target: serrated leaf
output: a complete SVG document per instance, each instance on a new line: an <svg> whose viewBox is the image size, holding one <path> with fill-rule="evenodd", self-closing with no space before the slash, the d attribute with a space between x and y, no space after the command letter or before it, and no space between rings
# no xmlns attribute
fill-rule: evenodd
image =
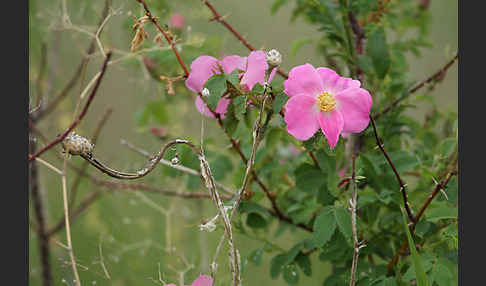
<svg viewBox="0 0 486 286"><path fill-rule="evenodd" d="M246 97L244 96L238 96L232 100L231 103L232 104L234 109L234 113L235 117L239 120L243 120L244 118L244 114L246 111Z"/></svg>
<svg viewBox="0 0 486 286"><path fill-rule="evenodd" d="M419 164L419 162L415 154L410 153L405 151L397 151L393 152L390 152L389 155L396 168L399 173L401 173L408 170L412 170L416 168ZM383 162L387 164L389 163L385 162Z"/></svg>
<svg viewBox="0 0 486 286"><path fill-rule="evenodd" d="M352 236L352 231L351 216L349 212L344 208L340 207L336 207L335 209L334 207L334 213L337 224L339 229L346 238L351 238Z"/></svg>
<svg viewBox="0 0 486 286"><path fill-rule="evenodd" d="M264 217L257 213L249 213L247 217L246 223L249 227L256 228L264 228L267 226L267 222Z"/></svg>
<svg viewBox="0 0 486 286"><path fill-rule="evenodd" d="M334 213L334 207L325 207L321 212L316 218L314 222L313 231L314 231L312 235L314 243L316 247L323 247L331 238L336 228L336 221Z"/></svg>
<svg viewBox="0 0 486 286"><path fill-rule="evenodd" d="M310 164L304 163L298 167L295 171L296 181L296 187L305 192L312 193L317 192L318 189L325 183L324 178L324 174L316 167Z"/></svg>
<svg viewBox="0 0 486 286"><path fill-rule="evenodd" d="M228 172L229 172L230 174L233 169L233 165L230 159L227 157L223 155L219 155L213 160L211 160L210 164L213 175L215 180L223 180Z"/></svg>
<svg viewBox="0 0 486 286"><path fill-rule="evenodd" d="M451 271L445 266L441 264L438 264L433 267L430 277L431 279L431 285L435 284L434 283L434 282L438 285L442 286L446 286L453 285L453 275Z"/></svg>
<svg viewBox="0 0 486 286"><path fill-rule="evenodd" d="M216 110L217 105L222 96L226 90L227 88L226 78L224 74L217 74L213 76L205 83L204 87L208 89L210 93L210 94L206 99L206 101L208 105L212 110Z"/></svg>

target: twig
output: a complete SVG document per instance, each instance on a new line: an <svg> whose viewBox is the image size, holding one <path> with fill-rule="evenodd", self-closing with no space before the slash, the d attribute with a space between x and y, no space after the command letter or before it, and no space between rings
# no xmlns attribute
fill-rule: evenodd
<svg viewBox="0 0 486 286"><path fill-rule="evenodd" d="M96 39L93 39L90 44L87 50L86 55L84 55L82 60L69 82L66 85L51 103L50 105L41 108L33 117L33 121L35 122L39 120L54 110L57 106L69 93L71 89L75 86L79 79L84 67L89 61L89 56L95 52ZM103 23L105 18L108 16L110 4L111 0L105 0L105 4L104 8L102 12L102 16L99 22L98 27L100 27ZM99 31L98 36L100 32L101 34L101 29L98 28Z"/></svg>
<svg viewBox="0 0 486 286"><path fill-rule="evenodd" d="M92 90L90 95L83 109L79 115L63 133L40 150L34 154L29 156L29 162L33 161L37 157L43 153L59 143L76 127L86 114L89 107L96 93L106 71L107 64L112 54L111 52L108 52L105 60L103 64L100 77L98 78L94 87Z"/></svg>
<svg viewBox="0 0 486 286"><path fill-rule="evenodd" d="M71 192L70 196L69 205L71 208L74 204L76 199L77 193L77 191L80 185L81 181L81 174L84 173L87 168L89 163L84 161L81 167L82 172L78 173L78 174L74 180L74 181L70 188ZM113 110L112 108L108 108L105 112L102 118L99 122L93 134L91 142L94 146L95 145L100 134L108 119L111 115Z"/></svg>
<svg viewBox="0 0 486 286"><path fill-rule="evenodd" d="M403 181L395 167L391 159L385 150L379 138L378 134L373 117L371 115L370 117L370 121L371 121L377 145L382 152L393 171L395 175L400 186L400 190L402 194L404 205L409 219L412 223L414 221L414 217L411 211L409 202L408 201L405 187L407 186L403 183Z"/></svg>
<svg viewBox="0 0 486 286"><path fill-rule="evenodd" d="M184 166L179 164L175 165L167 160L161 159L159 163L189 174L201 177L201 173L198 171ZM152 157L151 156L148 152L142 149L137 147L123 139L122 138L121 143L121 144L126 146L130 149L148 158ZM216 186L221 189L226 193L230 195L234 195L235 193L234 191L225 186L218 182L215 182Z"/></svg>
<svg viewBox="0 0 486 286"><path fill-rule="evenodd" d="M391 103L381 111L373 116L374 120L378 118L382 115L390 111L402 101L407 98L412 94L428 84L440 78L442 78L446 75L447 71L458 59L458 52L451 60L450 60L441 68L435 73L419 83L410 88L406 94L397 99Z"/></svg>
<svg viewBox="0 0 486 286"><path fill-rule="evenodd" d="M77 286L81 286L80 278L78 273L77 266L72 245L71 236L69 216L68 198L67 193L66 171L67 161L69 155L66 151L65 155L63 169L63 175L61 176L62 184L63 202L64 208L64 212L66 231L66 235L68 250L72 266L72 268L76 283Z"/></svg>
<svg viewBox="0 0 486 286"><path fill-rule="evenodd" d="M161 27L156 18L153 17L147 5L144 0L137 0L138 2L142 4L146 12L146 16L150 19L160 32L165 38L171 47L180 65L183 69L186 77L190 74L187 68L179 54L175 45L171 38Z"/></svg>
<svg viewBox="0 0 486 286"><path fill-rule="evenodd" d="M243 36L239 33L222 17L208 0L202 0L203 2L209 9L213 14L215 16L209 21L215 20L220 23L224 26L242 43L248 50L252 51L256 50L249 42L245 40ZM279 68L278 67L277 72L278 74L287 79L288 78L288 74Z"/></svg>
<svg viewBox="0 0 486 286"><path fill-rule="evenodd" d="M99 250L100 259L99 260L101 266L104 272L107 279L110 280L111 278L111 277L106 266L104 262L104 259L102 251L102 237L100 237Z"/></svg>
<svg viewBox="0 0 486 286"><path fill-rule="evenodd" d="M63 172L51 164L46 161L45 161L40 158L36 158L36 162L37 160L40 164L41 163L47 167L60 175L63 175Z"/></svg>

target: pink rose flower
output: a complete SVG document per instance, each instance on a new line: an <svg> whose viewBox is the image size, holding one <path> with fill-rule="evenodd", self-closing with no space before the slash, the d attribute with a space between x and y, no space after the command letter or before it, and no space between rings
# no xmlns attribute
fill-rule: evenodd
<svg viewBox="0 0 486 286"><path fill-rule="evenodd" d="M193 286L212 286L213 280L210 276L206 275L201 275L190 285ZM164 286L177 286L174 284L168 284ZM187 284L186 286L188 286Z"/></svg>
<svg viewBox="0 0 486 286"><path fill-rule="evenodd" d="M176 13L172 13L169 19L169 25L174 28L177 29L182 29L185 23L185 19L183 15Z"/></svg>
<svg viewBox="0 0 486 286"><path fill-rule="evenodd" d="M266 54L262 51L252 51L248 57L232 56L228 56L220 60L210 56L201 56L194 60L191 65L191 71L185 83L187 88L196 93L201 93L206 82L212 75L221 73L220 66L225 74L229 74L236 69L245 71L242 75L240 83L244 91L250 91L256 83L264 84L265 71L269 68L266 59ZM201 98L198 95L195 101L196 107L200 113L208 117L214 118L215 117ZM230 100L223 97L219 100L215 112L224 118Z"/></svg>
<svg viewBox="0 0 486 286"><path fill-rule="evenodd" d="M358 133L364 130L369 124L369 114L372 103L372 99L368 91L360 87L360 81L339 76L336 72L328 68L321 67L316 69L310 64L293 67L287 80L283 84L285 88L284 92L288 95L289 99L286 104L284 120L287 124L287 131L299 140L306 140L312 137L320 127L331 148L335 148L340 135L348 133Z"/></svg>

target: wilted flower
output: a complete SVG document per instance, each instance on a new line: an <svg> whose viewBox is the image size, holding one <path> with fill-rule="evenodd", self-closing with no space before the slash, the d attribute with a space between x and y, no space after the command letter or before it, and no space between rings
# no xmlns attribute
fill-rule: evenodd
<svg viewBox="0 0 486 286"><path fill-rule="evenodd" d="M295 67L290 71L288 80L284 81L285 92L290 98L285 106L285 114L284 119L287 124L287 131L299 140L306 140L312 137L320 127L332 149L336 146L341 133L358 133L364 130L369 124L369 114L372 103L372 99L368 91L360 87L360 81L339 76L336 72L328 68L314 68L311 64L306 64Z"/></svg>
<svg viewBox="0 0 486 286"><path fill-rule="evenodd" d="M212 75L221 73L221 69L225 74L229 74L236 69L245 71L242 75L240 83L244 91L250 91L256 83L264 84L265 72L268 67L266 60L266 54L262 51L252 51L248 57L232 56L228 56L220 60L210 56L201 56L194 60L191 65L191 71L185 83L188 89L197 93L202 93L204 85ZM195 102L197 108L200 113L209 117L214 118L214 116L202 99L198 96ZM215 113L220 114L223 119L230 101L230 100L224 97L219 100L216 108Z"/></svg>

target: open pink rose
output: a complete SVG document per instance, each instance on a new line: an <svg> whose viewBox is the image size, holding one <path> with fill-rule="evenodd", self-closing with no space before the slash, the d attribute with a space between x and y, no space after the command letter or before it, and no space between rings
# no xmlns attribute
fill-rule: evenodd
<svg viewBox="0 0 486 286"><path fill-rule="evenodd" d="M193 286L212 286L213 280L210 276L206 275L201 275L190 285ZM164 286L177 286L174 284L168 284ZM186 286L188 286L187 284Z"/></svg>
<svg viewBox="0 0 486 286"><path fill-rule="evenodd" d="M331 69L322 67L315 69L310 63L292 68L287 79L283 84L285 88L284 92L290 97L285 106L285 113L284 120L287 124L287 131L299 140L306 140L312 137L320 127L332 149L336 146L340 134L347 133L358 133L364 130L369 124L369 114L373 100L367 90L361 88L358 80L342 77Z"/></svg>
<svg viewBox="0 0 486 286"><path fill-rule="evenodd" d="M245 71L242 75L240 83L245 91L251 90L256 83L264 84L265 71L269 68L266 59L266 54L262 51L252 51L248 57L232 56L228 56L220 60L210 56L201 56L194 60L191 65L191 71L185 83L188 89L197 93L201 93L206 82L212 75L221 73L220 66L225 74L229 74L236 69ZM195 102L197 108L200 113L209 117L214 118L214 116L202 99L198 96ZM224 118L230 100L223 97L219 100L215 112Z"/></svg>

